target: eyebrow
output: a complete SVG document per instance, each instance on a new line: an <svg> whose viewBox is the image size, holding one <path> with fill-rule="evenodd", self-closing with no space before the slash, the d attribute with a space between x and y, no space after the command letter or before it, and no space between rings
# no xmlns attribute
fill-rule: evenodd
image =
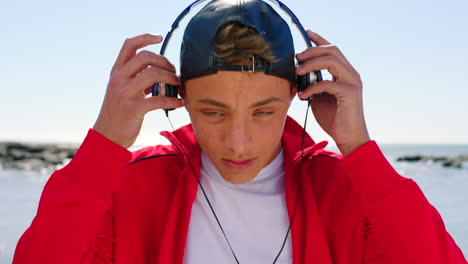
<svg viewBox="0 0 468 264"><path fill-rule="evenodd" d="M230 106L227 105L223 103L210 98L205 98L203 99L199 99L197 102L211 105L216 106L223 108L230 109ZM266 99L255 103L250 106L252 108L258 107L261 106L268 104L272 102L280 101L280 102L285 100L283 100L273 96L270 97Z"/></svg>

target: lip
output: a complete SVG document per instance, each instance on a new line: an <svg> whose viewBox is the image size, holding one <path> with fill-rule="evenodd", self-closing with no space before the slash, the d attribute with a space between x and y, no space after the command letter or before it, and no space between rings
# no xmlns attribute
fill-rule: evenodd
<svg viewBox="0 0 468 264"><path fill-rule="evenodd" d="M236 161L236 160L223 159L224 164L229 168L233 170L240 171L244 170L250 167L255 159L254 157L253 159L243 160Z"/></svg>

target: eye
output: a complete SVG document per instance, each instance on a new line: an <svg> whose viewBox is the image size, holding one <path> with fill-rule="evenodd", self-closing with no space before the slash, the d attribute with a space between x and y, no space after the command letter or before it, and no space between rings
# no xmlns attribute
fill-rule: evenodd
<svg viewBox="0 0 468 264"><path fill-rule="evenodd" d="M212 112L202 112L204 115L209 116L220 117L224 115L224 114L220 112L216 112L210 111Z"/></svg>
<svg viewBox="0 0 468 264"><path fill-rule="evenodd" d="M264 111L257 111L259 112L255 112L254 115L260 116L264 116L271 115L275 112L272 111L268 112Z"/></svg>

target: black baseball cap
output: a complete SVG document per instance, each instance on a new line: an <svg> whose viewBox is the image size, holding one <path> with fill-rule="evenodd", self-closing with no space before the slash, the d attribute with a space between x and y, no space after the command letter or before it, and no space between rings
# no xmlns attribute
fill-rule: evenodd
<svg viewBox="0 0 468 264"><path fill-rule="evenodd" d="M180 60L181 70L181 79L183 84L187 80L211 74L215 74L218 70L230 70L261 72L283 78L292 82L296 80L294 57L295 51L292 37L290 29L288 25L280 15L268 4L260 0L214 0L210 2L191 19L186 28L183 37L181 48ZM270 46L270 49L277 62L267 62L261 58L252 57L252 65L245 67L238 65L230 65L222 61L214 55L216 34L219 28L229 22L235 22L255 29L259 34Z"/></svg>

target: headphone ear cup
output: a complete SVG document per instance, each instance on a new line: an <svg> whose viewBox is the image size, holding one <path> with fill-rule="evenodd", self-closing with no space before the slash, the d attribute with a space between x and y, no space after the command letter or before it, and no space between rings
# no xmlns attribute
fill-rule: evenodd
<svg viewBox="0 0 468 264"><path fill-rule="evenodd" d="M159 96L160 94L159 83L154 83L152 87L152 96Z"/></svg>
<svg viewBox="0 0 468 264"><path fill-rule="evenodd" d="M311 81L310 75L314 73L306 73L308 74L300 75L296 75L297 87L298 92L302 92L303 91L309 86L310 86L311 82L310 79Z"/></svg>
<svg viewBox="0 0 468 264"><path fill-rule="evenodd" d="M300 75L296 75L297 89L298 92L302 92L303 91L311 84L310 81L310 73L306 73L308 74ZM303 61L297 61L297 65L300 65L304 63Z"/></svg>
<svg viewBox="0 0 468 264"><path fill-rule="evenodd" d="M152 88L153 93L151 94L154 96L163 96L176 97L176 99L179 92L179 86L175 85L158 83L155 83ZM161 89L164 88L164 90Z"/></svg>
<svg viewBox="0 0 468 264"><path fill-rule="evenodd" d="M179 86L178 85L174 85L166 84L165 87L165 96L174 97L176 97L177 99L178 93Z"/></svg>

